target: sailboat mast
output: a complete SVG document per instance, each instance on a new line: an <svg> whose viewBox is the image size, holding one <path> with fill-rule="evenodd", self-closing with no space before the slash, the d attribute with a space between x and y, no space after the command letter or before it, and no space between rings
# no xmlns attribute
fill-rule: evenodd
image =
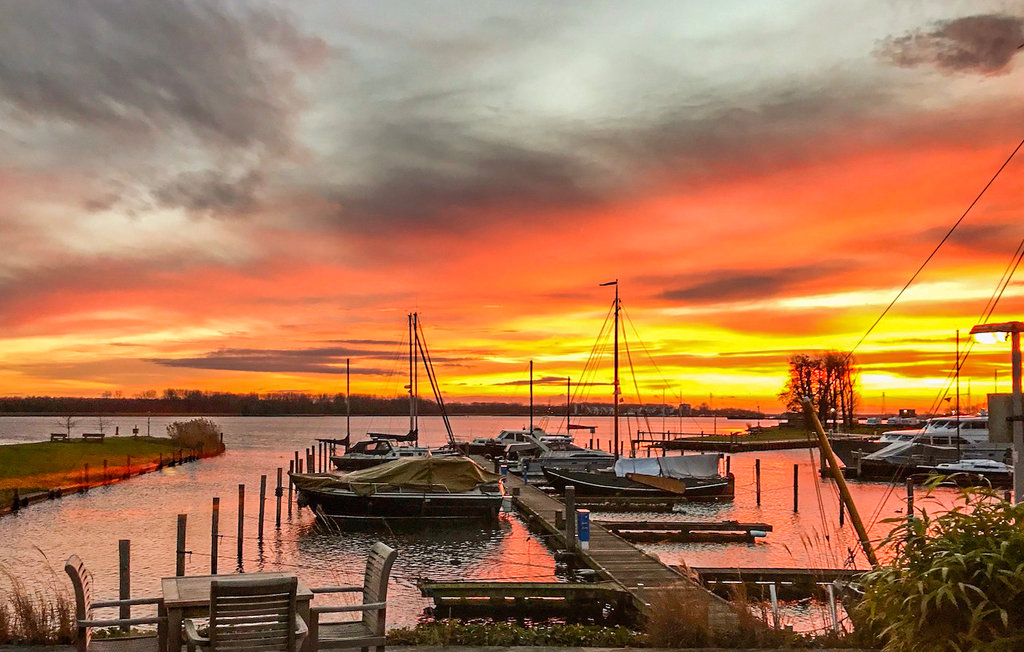
<svg viewBox="0 0 1024 652"><path fill-rule="evenodd" d="M409 383L408 387L409 391L409 432L412 433L415 429L415 403L414 384L413 380L415 364L415 351L413 326L414 314L410 313L408 317L409 353Z"/></svg>
<svg viewBox="0 0 1024 652"><path fill-rule="evenodd" d="M620 392L619 377L619 349L618 345L619 333L619 314L620 310L619 297L619 291L616 278L615 285L615 292L614 331L614 378L613 401L613 412L614 454L616 461L619 457L619 396Z"/></svg>
<svg viewBox="0 0 1024 652"><path fill-rule="evenodd" d="M960 345L959 328L956 331L956 368L955 372L956 380L956 430L957 452L957 456L958 462L961 458L960 429L960 354L959 343Z"/></svg>
<svg viewBox="0 0 1024 652"><path fill-rule="evenodd" d="M419 334L418 313L414 312L412 316L413 324L413 335L415 342L410 344L413 348L413 359L412 376L410 380L413 390L413 400L412 405L413 421L412 426L415 433L415 442L418 446L418 365L415 363L419 340Z"/></svg>
<svg viewBox="0 0 1024 652"><path fill-rule="evenodd" d="M529 365L529 397L530 401L529 408L529 432L533 434L534 426L534 405L533 382L533 362L531 359Z"/></svg>
<svg viewBox="0 0 1024 652"><path fill-rule="evenodd" d="M567 377L567 394L566 429L566 433L571 436L570 420L571 410L571 377Z"/></svg>
<svg viewBox="0 0 1024 652"><path fill-rule="evenodd" d="M345 396L346 414L346 441L350 441L350 419L351 415L350 404L350 358L346 358L346 392Z"/></svg>

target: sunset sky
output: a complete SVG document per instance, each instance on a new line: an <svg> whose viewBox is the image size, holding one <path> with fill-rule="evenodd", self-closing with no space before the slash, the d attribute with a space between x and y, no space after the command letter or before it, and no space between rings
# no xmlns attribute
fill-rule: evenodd
<svg viewBox="0 0 1024 652"><path fill-rule="evenodd" d="M732 405L776 410L791 352L852 348L1024 137L1023 2L470 2L193 2L92 0L70 3L13 0L0 10L0 395L94 395L176 389L343 392L345 357L352 358L353 393L399 394L407 312L419 311L447 398L526 398L527 364L535 360L538 401L561 402L565 376L579 378L613 298L605 282L618 278L642 400ZM974 326L1024 235L1024 152L1015 157L899 302L856 351L864 409L925 407L934 403L953 364L955 331ZM994 387L1009 388L1009 346L977 345L963 372L976 404ZM1024 319L1024 271L1018 271L991 320ZM588 398L610 401L610 388L596 384ZM635 400L632 377L623 382L627 400ZM605 363L593 382L611 379Z"/></svg>

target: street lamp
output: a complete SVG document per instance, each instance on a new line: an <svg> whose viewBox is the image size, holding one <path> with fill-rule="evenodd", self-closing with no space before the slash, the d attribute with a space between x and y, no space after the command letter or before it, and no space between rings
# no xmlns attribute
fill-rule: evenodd
<svg viewBox="0 0 1024 652"><path fill-rule="evenodd" d="M1014 500L1017 505L1024 501L1024 401L1022 397L1021 348L1020 344L1021 334L1024 330L1024 322L1015 321L1002 323L975 325L970 332L980 342L1005 342L1008 334L1011 340L1012 394L1012 433L1014 480Z"/></svg>

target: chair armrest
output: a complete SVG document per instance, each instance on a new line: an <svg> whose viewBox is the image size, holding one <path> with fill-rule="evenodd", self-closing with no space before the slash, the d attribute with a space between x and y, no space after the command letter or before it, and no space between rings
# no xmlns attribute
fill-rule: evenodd
<svg viewBox="0 0 1024 652"><path fill-rule="evenodd" d="M183 627L186 639L190 644L209 645L209 638L200 636L194 622L190 619L185 619L183 623Z"/></svg>
<svg viewBox="0 0 1024 652"><path fill-rule="evenodd" d="M326 613L337 613L363 611L381 610L386 607L387 602L377 602L375 603L366 603L358 605L332 606L312 607L310 611L316 616Z"/></svg>
<svg viewBox="0 0 1024 652"><path fill-rule="evenodd" d="M320 587L312 588L311 592L315 594L322 593L360 592L365 588L361 586L328 586L326 587Z"/></svg>
<svg viewBox="0 0 1024 652"><path fill-rule="evenodd" d="M100 601L93 602L91 605L92 608L107 608L128 605L161 604L164 599L157 597L151 597L149 598L141 598Z"/></svg>
<svg viewBox="0 0 1024 652"><path fill-rule="evenodd" d="M297 626L296 627L296 636L300 639L305 636L309 633L309 629L307 624L305 620L302 616L297 614L296 619Z"/></svg>

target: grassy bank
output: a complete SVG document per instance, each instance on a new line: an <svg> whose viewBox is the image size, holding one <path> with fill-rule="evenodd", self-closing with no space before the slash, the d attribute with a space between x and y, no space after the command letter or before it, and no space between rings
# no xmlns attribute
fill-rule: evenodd
<svg viewBox="0 0 1024 652"><path fill-rule="evenodd" d="M6 505L11 501L15 487L23 494L37 491L80 486L86 481L84 466L89 465L89 485L102 481L103 465L107 461L107 478L118 478L138 472L139 468L155 465L162 459L166 461L184 447L181 443L168 438L130 437L108 437L101 443L85 442L80 439L57 442L45 442L0 446L0 505Z"/></svg>

